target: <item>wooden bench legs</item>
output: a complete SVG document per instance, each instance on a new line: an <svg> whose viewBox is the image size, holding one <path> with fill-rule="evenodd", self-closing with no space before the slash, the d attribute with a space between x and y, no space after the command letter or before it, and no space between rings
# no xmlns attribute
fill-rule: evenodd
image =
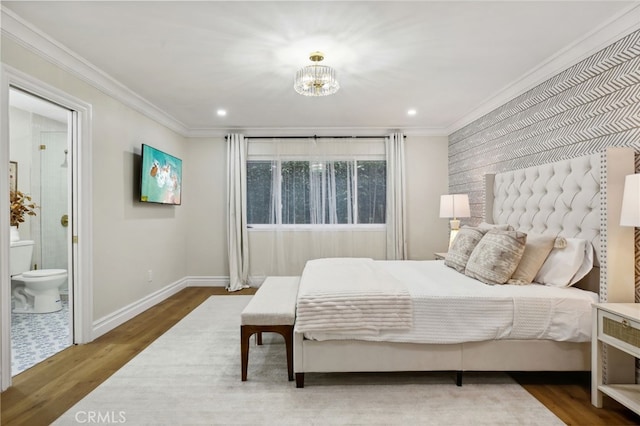
<svg viewBox="0 0 640 426"><path fill-rule="evenodd" d="M261 332L274 332L283 336L285 341L288 373L288 380L293 382L293 325L241 325L241 367L242 381L247 381L247 373L249 353L249 340L252 335L257 333L257 339L258 345L262 343Z"/></svg>

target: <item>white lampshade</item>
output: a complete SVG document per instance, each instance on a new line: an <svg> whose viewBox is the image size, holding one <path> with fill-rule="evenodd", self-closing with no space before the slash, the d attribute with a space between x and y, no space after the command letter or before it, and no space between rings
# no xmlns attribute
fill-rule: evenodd
<svg viewBox="0 0 640 426"><path fill-rule="evenodd" d="M463 217L470 217L470 208L467 194L448 194L444 195L441 195L440 206L440 218L453 218L450 221L450 232L449 247L450 247L460 227L460 221L456 218Z"/></svg>
<svg viewBox="0 0 640 426"><path fill-rule="evenodd" d="M449 194L445 195L441 195L440 208L440 218L449 218L470 217L470 209L468 195L466 194Z"/></svg>
<svg viewBox="0 0 640 426"><path fill-rule="evenodd" d="M631 226L640 227L640 174L626 175L621 211L620 225L625 226Z"/></svg>

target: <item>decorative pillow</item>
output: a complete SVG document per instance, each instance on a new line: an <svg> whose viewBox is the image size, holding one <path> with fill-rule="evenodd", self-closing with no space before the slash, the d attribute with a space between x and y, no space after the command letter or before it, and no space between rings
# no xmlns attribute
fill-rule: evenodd
<svg viewBox="0 0 640 426"><path fill-rule="evenodd" d="M511 284L523 285L532 283L535 277L549 254L554 247L556 237L554 236L529 233L526 239L526 243L523 255L514 273L507 282Z"/></svg>
<svg viewBox="0 0 640 426"><path fill-rule="evenodd" d="M494 229L511 231L514 228L510 225L506 224L490 224L486 222L481 222L478 226L479 229L487 231L490 230Z"/></svg>
<svg viewBox="0 0 640 426"><path fill-rule="evenodd" d="M557 287L567 287L573 284L589 272L593 265L593 249L590 243L583 239L570 238L566 238L566 248L553 248L544 263L536 275L534 281L539 283Z"/></svg>
<svg viewBox="0 0 640 426"><path fill-rule="evenodd" d="M468 276L479 280L488 284L504 284L513 274L519 263L524 251L527 237L525 233L514 231L489 230L482 239L476 246L469 259L464 273Z"/></svg>
<svg viewBox="0 0 640 426"><path fill-rule="evenodd" d="M477 228L463 226L458 232L452 243L452 244L448 251L444 261L445 265L454 269L461 273L464 273L467 262L471 254L478 243L483 237L485 232Z"/></svg>

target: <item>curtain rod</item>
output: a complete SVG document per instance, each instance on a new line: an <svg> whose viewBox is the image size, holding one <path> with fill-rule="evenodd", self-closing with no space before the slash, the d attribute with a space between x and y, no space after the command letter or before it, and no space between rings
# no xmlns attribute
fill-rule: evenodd
<svg viewBox="0 0 640 426"><path fill-rule="evenodd" d="M381 135L373 136L323 136L314 135L310 136L245 136L246 139L315 139L352 139L366 139L387 138L387 136L379 136ZM227 139L229 135L225 135L225 139ZM403 135L403 138L406 138L406 135Z"/></svg>

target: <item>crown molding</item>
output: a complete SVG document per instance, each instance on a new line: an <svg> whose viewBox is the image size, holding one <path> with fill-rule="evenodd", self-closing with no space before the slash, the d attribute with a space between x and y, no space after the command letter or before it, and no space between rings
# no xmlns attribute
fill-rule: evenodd
<svg viewBox="0 0 640 426"><path fill-rule="evenodd" d="M134 92L106 73L62 44L52 38L4 6L0 6L1 34L69 73L88 83L99 90L155 121L183 136L187 136L188 130L185 125L141 96Z"/></svg>
<svg viewBox="0 0 640 426"><path fill-rule="evenodd" d="M578 63L618 40L640 29L640 5L634 4L573 43L550 57L515 81L506 86L497 93L486 99L477 107L463 116L458 120L447 127L446 132L449 135L487 114L518 96L533 88L559 73Z"/></svg>

